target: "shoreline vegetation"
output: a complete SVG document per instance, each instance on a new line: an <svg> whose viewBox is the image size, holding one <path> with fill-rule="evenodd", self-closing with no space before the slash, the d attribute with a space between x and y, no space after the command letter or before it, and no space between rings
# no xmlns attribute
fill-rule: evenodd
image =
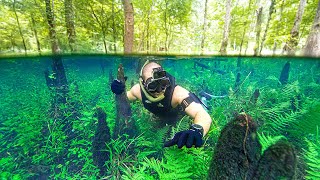
<svg viewBox="0 0 320 180"><path fill-rule="evenodd" d="M142 0L138 2L134 0L110 0L106 1L86 0L47 0L43 1L37 0L11 1L0 1L0 55L23 54L46 54L50 52L54 54L67 53L142 54L166 54L203 55L222 55L277 56L281 55L315 57L320 57L320 32L319 28L320 18L320 3L315 0L310 1L302 0L285 0L281 1L269 0L265 1L255 0L236 1L228 0L222 3L214 0L188 0L182 1L178 0L166 1Z"/></svg>

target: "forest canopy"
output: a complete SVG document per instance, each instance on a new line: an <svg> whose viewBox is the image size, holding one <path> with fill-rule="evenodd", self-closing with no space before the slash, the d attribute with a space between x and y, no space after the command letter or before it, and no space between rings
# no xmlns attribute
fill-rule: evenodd
<svg viewBox="0 0 320 180"><path fill-rule="evenodd" d="M318 0L226 0L222 1L208 0L108 0L1 0L0 5L0 55L15 54L46 54L57 53L109 53L178 54L211 54L234 55L296 55L319 56L320 31L318 26L320 17Z"/></svg>

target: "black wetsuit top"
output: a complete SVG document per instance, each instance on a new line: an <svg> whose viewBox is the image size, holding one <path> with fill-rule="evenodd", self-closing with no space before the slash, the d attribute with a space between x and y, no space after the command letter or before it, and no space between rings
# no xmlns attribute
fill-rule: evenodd
<svg viewBox="0 0 320 180"><path fill-rule="evenodd" d="M142 102L145 108L161 119L164 119L168 121L174 121L179 120L176 118L179 118L181 114L183 114L182 109L181 111L181 106L179 105L175 108L174 109L171 105L172 97L174 89L177 85L175 83L175 78L168 73L167 72L167 77L169 77L170 82L170 86L166 88L164 95L165 96L164 99L161 100L157 102L153 102L149 101L143 92L141 90Z"/></svg>

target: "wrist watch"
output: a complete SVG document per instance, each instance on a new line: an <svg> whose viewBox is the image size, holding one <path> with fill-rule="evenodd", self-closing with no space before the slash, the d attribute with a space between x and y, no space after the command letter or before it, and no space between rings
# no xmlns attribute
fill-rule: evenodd
<svg viewBox="0 0 320 180"><path fill-rule="evenodd" d="M199 131L202 136L203 136L204 132L204 130L202 126L198 124L192 124L190 127L191 130Z"/></svg>

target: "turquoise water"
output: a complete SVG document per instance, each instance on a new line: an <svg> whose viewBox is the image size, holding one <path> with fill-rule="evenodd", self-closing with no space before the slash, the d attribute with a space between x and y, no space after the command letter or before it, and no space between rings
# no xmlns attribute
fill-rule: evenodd
<svg viewBox="0 0 320 180"><path fill-rule="evenodd" d="M320 116L320 61L316 59L271 57L267 58L247 57L190 57L168 56L62 56L60 60L63 64L66 80L64 86L55 86L47 82L59 79L52 67L52 57L6 58L0 59L0 158L0 177L4 179L100 179L219 179L223 177L231 179L249 179L250 155L260 156L260 163L268 150L282 138L294 149L285 156L295 160L277 162L280 166L293 165L285 170L291 173L276 175L272 177L320 179L320 140L319 136ZM205 144L200 148L191 148L163 147L163 142L171 138L177 132L188 129L192 119L185 116L172 126L158 127L154 125L155 117L143 107L140 101L130 102L131 113L128 118L130 131L123 130L121 125L128 125L127 121L123 123L116 106L117 101L110 89L110 83L117 75L118 64L123 64L124 73L128 78L126 82L126 90L138 82L140 69L145 60L155 60L161 64L165 70L175 77L177 84L194 93L209 107L207 111L213 121L209 132L203 139ZM223 145L224 139L223 133L238 112L250 115L258 128L257 130L247 129L245 137L234 142L240 142L239 148L243 147L243 152L235 152ZM247 156L246 161L249 165L227 163L221 166L231 167L226 170L218 167L216 153L222 151L227 156L241 157L241 153ZM263 164L252 166L253 176L257 176L271 159L266 158ZM257 140L261 146L261 153L249 151L254 143L247 147L250 140ZM240 137L244 134L234 134L229 137ZM265 175L260 175L261 179L270 179ZM243 168L244 173L233 169ZM288 70L283 70L286 64Z"/></svg>

